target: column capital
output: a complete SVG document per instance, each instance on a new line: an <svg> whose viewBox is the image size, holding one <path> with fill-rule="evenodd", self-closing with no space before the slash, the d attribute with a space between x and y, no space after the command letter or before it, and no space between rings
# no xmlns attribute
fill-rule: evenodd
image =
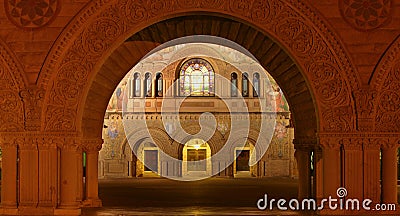
<svg viewBox="0 0 400 216"><path fill-rule="evenodd" d="M321 138L320 139L320 144L323 150L340 150L341 145L340 143L340 139L336 138L332 138L325 137Z"/></svg>
<svg viewBox="0 0 400 216"><path fill-rule="evenodd" d="M293 139L294 148L297 150L304 151L310 151L316 148L318 141L317 143L317 138L313 137L297 137Z"/></svg>
<svg viewBox="0 0 400 216"><path fill-rule="evenodd" d="M38 149L38 145L37 140L31 137L18 137L15 139L15 143L20 149L21 150L36 150Z"/></svg>
<svg viewBox="0 0 400 216"><path fill-rule="evenodd" d="M357 118L357 129L361 131L373 131L374 121L373 115L374 111L374 102L376 99L377 94L376 90L371 89L369 86L366 86L353 92L353 97L355 102Z"/></svg>
<svg viewBox="0 0 400 216"><path fill-rule="evenodd" d="M90 139L83 139L82 142L82 146L83 148L87 153L98 152L101 150L104 140L100 138L94 138Z"/></svg>
<svg viewBox="0 0 400 216"><path fill-rule="evenodd" d="M400 140L399 138L395 138L393 137L391 138L385 138L387 139L382 138L378 140L379 144L381 147L381 148L385 150L386 149L396 149L400 147L399 144L400 144Z"/></svg>
<svg viewBox="0 0 400 216"><path fill-rule="evenodd" d="M350 138L344 137L346 138L343 138L339 141L340 145L344 147L345 150L359 150L361 151L363 147L363 139L361 138Z"/></svg>
<svg viewBox="0 0 400 216"><path fill-rule="evenodd" d="M25 115L24 114L25 120L25 129L29 131L36 131L40 130L41 117L42 103L44 99L45 95L45 90L37 87L38 86L32 86L20 91L20 96L22 99L24 105Z"/></svg>
<svg viewBox="0 0 400 216"><path fill-rule="evenodd" d="M63 150L70 151L78 151L82 149L81 143L79 138L71 137L67 138L65 138L61 140L57 139L57 146Z"/></svg>

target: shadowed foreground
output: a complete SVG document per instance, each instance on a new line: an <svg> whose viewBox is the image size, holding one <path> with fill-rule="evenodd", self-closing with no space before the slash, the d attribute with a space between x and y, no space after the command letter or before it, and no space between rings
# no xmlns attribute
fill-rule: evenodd
<svg viewBox="0 0 400 216"><path fill-rule="evenodd" d="M273 210L259 211L255 203L267 192L269 198L284 198L289 199L297 196L297 180L287 178L249 179L241 179L213 178L200 181L190 182L182 182L159 178L151 179L133 179L101 180L99 184L99 194L103 202L103 208L91 209L83 209L83 215L259 215L292 215L297 213Z"/></svg>

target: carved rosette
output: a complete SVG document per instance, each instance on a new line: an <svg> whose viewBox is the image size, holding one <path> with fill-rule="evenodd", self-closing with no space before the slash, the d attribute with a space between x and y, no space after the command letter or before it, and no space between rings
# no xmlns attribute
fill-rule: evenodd
<svg viewBox="0 0 400 216"><path fill-rule="evenodd" d="M393 4L392 0L339 0L339 8L343 18L350 25L354 28L358 30L365 31L372 30L380 27L386 24L391 20L391 16Z"/></svg>
<svg viewBox="0 0 400 216"><path fill-rule="evenodd" d="M213 11L225 14L234 14L239 18L246 20L264 30L280 40L284 46L288 49L304 71L315 95L320 116L321 131L348 131L354 129L355 122L351 92L351 86L357 89L358 83L355 71L336 37L312 11L303 3L297 0L281 1L277 0L265 1L260 0L242 1L228 1L208 0L206 5L203 1L184 0L146 1L115 0L105 4L98 2L94 2L88 7L88 11L84 11L70 24L75 28L68 28L70 33L64 34L64 38L60 38L54 56L50 57L51 61L45 65L43 70L44 82L49 77L48 73L57 71L57 75L50 81L51 93L46 96L47 106L45 127L47 131L77 130L76 125L76 113L84 106L83 99L83 92L90 85L88 77L96 73L92 69L104 60L102 56L109 52L114 45L116 39L129 37L131 29L141 28L145 25L151 24L149 20L164 19L176 11ZM71 68L71 62L76 62L71 75L67 76L64 68ZM92 20L89 24L80 23L80 16L84 16L86 20ZM73 44L69 48L65 48L62 44ZM99 13L89 13L96 8ZM73 79L80 76L78 83ZM46 81L40 85L47 85ZM92 15L91 19L86 18Z"/></svg>
<svg viewBox="0 0 400 216"><path fill-rule="evenodd" d="M55 19L59 12L60 6L60 0L4 0L5 11L8 18L13 24L20 28L27 29L35 29L40 28L49 24Z"/></svg>

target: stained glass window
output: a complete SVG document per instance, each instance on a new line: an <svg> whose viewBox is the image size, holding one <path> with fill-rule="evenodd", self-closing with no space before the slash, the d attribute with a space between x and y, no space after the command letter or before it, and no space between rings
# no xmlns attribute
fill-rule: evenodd
<svg viewBox="0 0 400 216"><path fill-rule="evenodd" d="M158 97L162 97L163 95L163 77L161 73L158 73L156 77L156 96Z"/></svg>
<svg viewBox="0 0 400 216"><path fill-rule="evenodd" d="M133 86L133 96L136 97L140 97L141 84L140 75L139 73L135 73L134 75L133 84L132 82Z"/></svg>
<svg viewBox="0 0 400 216"><path fill-rule="evenodd" d="M231 97L237 97L238 93L237 90L237 86L238 82L237 75L234 71L231 75Z"/></svg>
<svg viewBox="0 0 400 216"><path fill-rule="evenodd" d="M248 74L246 73L245 72L242 76L242 96L244 97L248 97L249 95L249 85Z"/></svg>
<svg viewBox="0 0 400 216"><path fill-rule="evenodd" d="M180 87L179 96L214 96L214 72L212 67L209 62L203 59L195 58L196 59L191 59L185 62L181 68L180 73L180 84L179 89Z"/></svg>
<svg viewBox="0 0 400 216"><path fill-rule="evenodd" d="M260 75L257 73L256 72L253 76L253 97L257 97L259 96L260 88Z"/></svg>

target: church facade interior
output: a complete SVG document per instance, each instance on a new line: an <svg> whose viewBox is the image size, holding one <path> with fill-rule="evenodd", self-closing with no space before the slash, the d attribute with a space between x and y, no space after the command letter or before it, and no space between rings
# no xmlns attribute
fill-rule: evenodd
<svg viewBox="0 0 400 216"><path fill-rule="evenodd" d="M312 200L319 203L332 196L343 202L367 199L373 207L392 207L386 211L330 209L327 203L306 213L321 215L399 215L399 205L400 82L400 4L394 0L251 0L245 1L225 0L4 0L0 4L0 159L1 196L0 215L82 215L93 209L107 208L106 196L102 187L105 183L125 179L141 182L168 179L187 182L208 179L214 180L267 182L269 178L290 179L296 182L296 197L300 202ZM253 211L259 211L254 199ZM274 214L286 213L275 209Z"/></svg>
<svg viewBox="0 0 400 216"><path fill-rule="evenodd" d="M259 132L254 125L248 133L243 132L241 139L247 139L245 143L239 144L242 140L231 151L232 155L236 160L227 168L218 173L217 176L230 176L267 177L276 176L297 177L296 163L294 157L293 130L290 126L290 116L289 107L276 81L269 75L260 77L260 73L268 74L261 66L243 54L231 48L205 43L189 43L181 45L177 45L163 49L140 61L121 81L112 96L106 111L103 134L103 146L99 153L99 178L126 177L145 177L165 173L165 162L160 160L159 150L165 151L171 156L182 159L180 166L167 170L173 175L198 175L202 172L211 174L212 167L211 162L204 161L201 165L189 161L198 161L210 158L213 151L225 143L230 127L229 119L231 115L242 118L252 116L252 121L257 121L257 116L264 118L276 118L275 133L269 144L268 149L263 155L263 159L252 166L248 165L251 159L257 141L262 142L258 137ZM202 112L212 112L217 118L217 133L210 138L212 143L208 143L194 136L185 143L171 144L168 134L173 130L178 130L176 125L161 119L175 117L171 114L162 115L161 104L166 100L177 100L186 95L185 101L180 105L179 114L182 129L196 134L196 129L193 125L193 120L198 118ZM247 103L249 113L241 114L222 105L225 101L232 104L239 95L243 96L243 102ZM123 119L134 118L141 118L144 111L148 117L143 127L136 125L134 131L126 131ZM164 139L157 143L152 143L152 137L162 137L164 133ZM132 135L136 136L134 140L128 141L127 137ZM260 106L261 102L266 103L263 112ZM149 133L140 133L147 129ZM140 150L130 150L133 148L140 148ZM178 81L177 85L173 85L174 81ZM221 76L216 78L215 73ZM227 81L223 82L224 77Z"/></svg>

